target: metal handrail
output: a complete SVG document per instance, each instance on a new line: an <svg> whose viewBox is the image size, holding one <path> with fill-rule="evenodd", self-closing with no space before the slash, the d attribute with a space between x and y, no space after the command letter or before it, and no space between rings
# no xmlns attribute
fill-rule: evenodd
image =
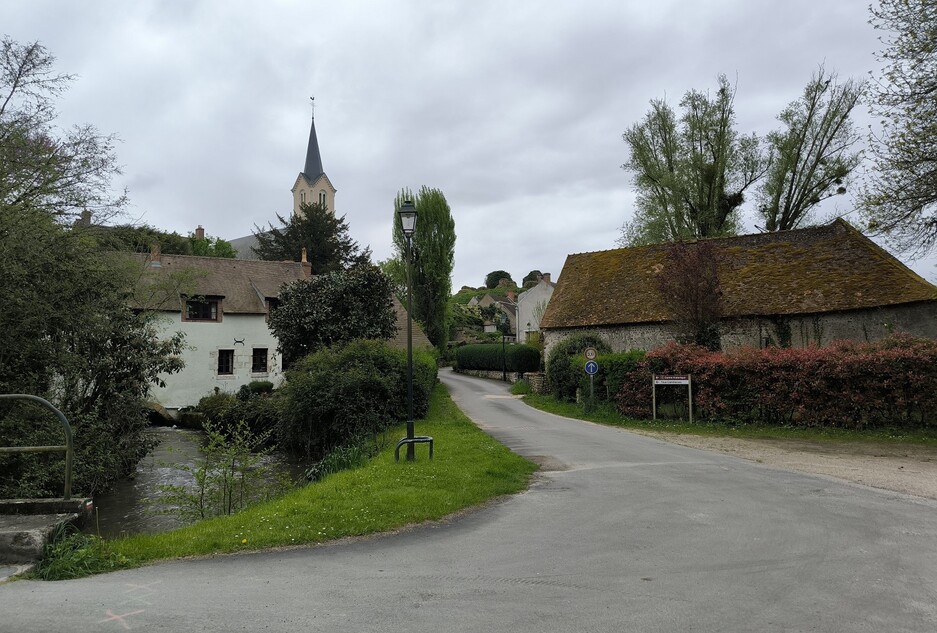
<svg viewBox="0 0 937 633"><path fill-rule="evenodd" d="M64 500L70 500L71 494L74 447L72 429L67 419L63 413L46 400L37 396L25 394L0 394L0 399L16 399L32 401L40 404L54 413L61 422L65 430L66 442L65 446L0 447L0 453L62 452L66 452Z"/></svg>

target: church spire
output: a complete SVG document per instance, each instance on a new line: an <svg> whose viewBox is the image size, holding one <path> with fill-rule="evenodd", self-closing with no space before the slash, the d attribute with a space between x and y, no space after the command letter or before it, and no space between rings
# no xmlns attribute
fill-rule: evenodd
<svg viewBox="0 0 937 633"><path fill-rule="evenodd" d="M311 98L313 109L311 126L303 173L307 180L312 184L321 175L324 173L316 134L314 114L314 97Z"/></svg>

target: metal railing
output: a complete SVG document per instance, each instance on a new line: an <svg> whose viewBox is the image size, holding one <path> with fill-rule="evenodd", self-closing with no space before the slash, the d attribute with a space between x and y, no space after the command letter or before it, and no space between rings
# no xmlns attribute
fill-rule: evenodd
<svg viewBox="0 0 937 633"><path fill-rule="evenodd" d="M64 427L66 439L65 445L55 446L0 447L0 453L28 453L51 452L66 452L65 469L64 501L71 500L72 472L74 450L72 429L64 414L46 400L37 396L25 394L0 394L0 399L17 399L31 401L40 404L54 413L58 418Z"/></svg>

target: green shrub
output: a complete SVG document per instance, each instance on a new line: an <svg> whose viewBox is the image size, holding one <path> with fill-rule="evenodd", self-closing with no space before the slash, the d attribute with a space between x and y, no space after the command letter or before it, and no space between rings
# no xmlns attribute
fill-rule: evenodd
<svg viewBox="0 0 937 633"><path fill-rule="evenodd" d="M229 410L237 404L237 398L233 395L221 391L216 387L213 394L204 397L200 399L194 410L195 413L200 413L212 423L224 423Z"/></svg>
<svg viewBox="0 0 937 633"><path fill-rule="evenodd" d="M373 437L352 438L346 444L336 447L330 451L319 461L305 472L306 479L312 482L319 481L331 474L360 467L366 464L368 460L377 455L384 446L381 436L377 435Z"/></svg>
<svg viewBox="0 0 937 633"><path fill-rule="evenodd" d="M607 354L612 351L603 338L596 333L588 332L571 336L555 344L551 350L546 364L547 384L550 391L558 400L574 401L583 372L583 365L585 361L582 355L587 348L593 347L601 354Z"/></svg>
<svg viewBox="0 0 937 633"><path fill-rule="evenodd" d="M511 394L516 395L526 395L531 393L532 391L531 387L528 381L521 379L516 382L512 385L510 390Z"/></svg>
<svg viewBox="0 0 937 633"><path fill-rule="evenodd" d="M456 350L456 361L459 369L468 370L477 370L498 371L502 370L502 348L504 351L504 364L506 371L523 373L538 371L540 364L540 352L535 346L512 344L504 346L498 344L481 344L467 345L460 347Z"/></svg>
<svg viewBox="0 0 937 633"><path fill-rule="evenodd" d="M259 381L251 381L248 385L250 392L255 395L268 394L272 393L274 390L274 385L271 381L265 380L261 380Z"/></svg>
<svg viewBox="0 0 937 633"><path fill-rule="evenodd" d="M243 385L236 396L223 392L217 391L213 394L202 398L192 412L201 418L202 427L206 421L223 433L232 433L242 420L252 434L270 437L272 442L275 429L280 417L280 401L276 393L269 395L256 395L250 392L251 388L247 385ZM187 418L194 421L194 417L190 413Z"/></svg>
<svg viewBox="0 0 937 633"><path fill-rule="evenodd" d="M631 350L623 353L600 354L596 359L599 369L598 373L594 376L595 399L599 401L614 400L625 381L629 379L630 375L637 370L640 364L645 358L646 352L642 350ZM583 393L588 393L589 385L589 376L584 372L585 358L571 360L576 366L580 376L580 388Z"/></svg>
<svg viewBox="0 0 937 633"><path fill-rule="evenodd" d="M282 416L276 430L279 446L293 455L305 458L319 457L334 447L345 444L355 437L369 436L407 418L407 360L405 351L392 348L382 341L358 340L343 346L324 348L304 358L289 372L286 385L278 392L282 400ZM425 416L437 375L436 357L426 351L414 350L413 369L413 394L414 418Z"/></svg>
<svg viewBox="0 0 937 633"><path fill-rule="evenodd" d="M64 523L57 526L48 544L44 547L43 556L34 571L35 575L44 580L63 580L77 578L98 573L112 571L128 565L129 559L111 550L108 544L99 537L81 533L71 523Z"/></svg>

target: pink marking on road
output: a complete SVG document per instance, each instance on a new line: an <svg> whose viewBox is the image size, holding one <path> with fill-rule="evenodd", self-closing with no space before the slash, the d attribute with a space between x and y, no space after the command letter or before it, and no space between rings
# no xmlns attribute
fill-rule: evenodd
<svg viewBox="0 0 937 633"><path fill-rule="evenodd" d="M142 613L146 610L143 609L118 615L113 613L111 609L107 609L106 613L109 617L103 620L99 621L99 623L103 623L111 621L117 621L123 626L125 630L129 630L131 627L123 618Z"/></svg>

